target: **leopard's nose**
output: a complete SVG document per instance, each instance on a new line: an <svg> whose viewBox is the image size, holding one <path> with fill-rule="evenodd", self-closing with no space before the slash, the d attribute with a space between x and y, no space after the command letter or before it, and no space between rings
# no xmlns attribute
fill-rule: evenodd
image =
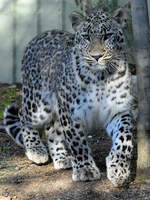
<svg viewBox="0 0 150 200"><path fill-rule="evenodd" d="M99 57L100 59L103 55L103 54L100 54L96 55L91 55L98 63Z"/></svg>

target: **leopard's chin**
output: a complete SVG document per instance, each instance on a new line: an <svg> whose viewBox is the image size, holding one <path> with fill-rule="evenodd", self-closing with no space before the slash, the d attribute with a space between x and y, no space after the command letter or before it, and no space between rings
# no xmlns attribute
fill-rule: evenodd
<svg viewBox="0 0 150 200"><path fill-rule="evenodd" d="M107 65L103 63L99 62L97 62L97 66L98 70L103 71L105 71L107 67Z"/></svg>

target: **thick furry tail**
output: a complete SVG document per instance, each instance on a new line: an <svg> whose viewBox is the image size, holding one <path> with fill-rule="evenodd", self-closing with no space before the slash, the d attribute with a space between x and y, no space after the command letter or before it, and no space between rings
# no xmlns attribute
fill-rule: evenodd
<svg viewBox="0 0 150 200"><path fill-rule="evenodd" d="M15 105L11 105L7 107L4 112L4 123L6 132L11 136L11 137L19 146L24 147L23 142L21 131L21 127L19 115L18 116L19 111L18 107L15 106Z"/></svg>

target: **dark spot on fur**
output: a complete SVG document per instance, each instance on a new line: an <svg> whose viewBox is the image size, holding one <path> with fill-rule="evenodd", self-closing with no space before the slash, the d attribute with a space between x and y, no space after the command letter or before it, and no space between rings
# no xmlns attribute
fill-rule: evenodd
<svg viewBox="0 0 150 200"><path fill-rule="evenodd" d="M128 84L127 86L124 87L125 90L128 90L129 88Z"/></svg>
<svg viewBox="0 0 150 200"><path fill-rule="evenodd" d="M73 113L74 112L74 108L71 108L71 112Z"/></svg>
<svg viewBox="0 0 150 200"><path fill-rule="evenodd" d="M32 106L33 112L37 112L37 107L35 103L33 103Z"/></svg>
<svg viewBox="0 0 150 200"><path fill-rule="evenodd" d="M83 145L87 145L87 144L86 140L83 140L82 144L83 142Z"/></svg>
<svg viewBox="0 0 150 200"><path fill-rule="evenodd" d="M120 166L123 167L123 163L121 163Z"/></svg>
<svg viewBox="0 0 150 200"><path fill-rule="evenodd" d="M76 140L80 141L80 138L78 137L76 137Z"/></svg>
<svg viewBox="0 0 150 200"><path fill-rule="evenodd" d="M46 113L50 113L51 111L52 110L48 108L44 108L44 110Z"/></svg>
<svg viewBox="0 0 150 200"><path fill-rule="evenodd" d="M85 104L87 100L85 99L83 101Z"/></svg>
<svg viewBox="0 0 150 200"><path fill-rule="evenodd" d="M82 155L83 153L83 149L81 148L79 148L79 154Z"/></svg>
<svg viewBox="0 0 150 200"><path fill-rule="evenodd" d="M124 130L124 127L120 127L122 128L119 128L119 130L122 134Z"/></svg>
<svg viewBox="0 0 150 200"><path fill-rule="evenodd" d="M119 138L123 144L124 141L124 138L125 137L121 136Z"/></svg>
<svg viewBox="0 0 150 200"><path fill-rule="evenodd" d="M75 133L75 129L71 128L71 132L74 133Z"/></svg>
<svg viewBox="0 0 150 200"><path fill-rule="evenodd" d="M125 145L123 145L122 151L125 152L127 148L127 146Z"/></svg>
<svg viewBox="0 0 150 200"><path fill-rule="evenodd" d="M84 159L87 160L88 160L88 156L86 155L84 155Z"/></svg>
<svg viewBox="0 0 150 200"><path fill-rule="evenodd" d="M79 133L80 137L83 137L84 135L84 134L81 130Z"/></svg>
<svg viewBox="0 0 150 200"><path fill-rule="evenodd" d="M80 104L80 99L78 99L76 100L77 104Z"/></svg>
<svg viewBox="0 0 150 200"><path fill-rule="evenodd" d="M117 166L112 164L111 167L115 167Z"/></svg>
<svg viewBox="0 0 150 200"><path fill-rule="evenodd" d="M131 148L132 147L128 146L128 151L131 152Z"/></svg>
<svg viewBox="0 0 150 200"><path fill-rule="evenodd" d="M62 151L64 149L61 147L59 147L55 150L58 151Z"/></svg>
<svg viewBox="0 0 150 200"><path fill-rule="evenodd" d="M49 142L53 143L55 141L53 139L49 139Z"/></svg>
<svg viewBox="0 0 150 200"><path fill-rule="evenodd" d="M76 146L80 145L79 144L78 142L73 141L73 145Z"/></svg>
<svg viewBox="0 0 150 200"><path fill-rule="evenodd" d="M30 101L27 101L27 105L29 110L31 109L31 105Z"/></svg>
<svg viewBox="0 0 150 200"><path fill-rule="evenodd" d="M66 133L69 138L72 139L72 135L70 131L68 130L67 129Z"/></svg>
<svg viewBox="0 0 150 200"><path fill-rule="evenodd" d="M111 99L112 101L116 99L116 97L114 97Z"/></svg>
<svg viewBox="0 0 150 200"><path fill-rule="evenodd" d="M63 123L64 126L67 126L67 122L66 119Z"/></svg>
<svg viewBox="0 0 150 200"><path fill-rule="evenodd" d="M122 153L121 155L121 158L124 159L125 159L125 157Z"/></svg>
<svg viewBox="0 0 150 200"><path fill-rule="evenodd" d="M34 142L36 141L36 138L34 137L29 141Z"/></svg>
<svg viewBox="0 0 150 200"><path fill-rule="evenodd" d="M40 119L43 120L45 119L43 115L40 115Z"/></svg>
<svg viewBox="0 0 150 200"><path fill-rule="evenodd" d="M74 99L76 98L76 94L74 92L73 95L72 95Z"/></svg>
<svg viewBox="0 0 150 200"><path fill-rule="evenodd" d="M118 105L123 104L123 102L116 102Z"/></svg>
<svg viewBox="0 0 150 200"><path fill-rule="evenodd" d="M78 161L82 161L83 160L81 156L79 156L77 157Z"/></svg>
<svg viewBox="0 0 150 200"><path fill-rule="evenodd" d="M127 118L131 116L128 114L124 114L126 115L122 115L121 118Z"/></svg>
<svg viewBox="0 0 150 200"><path fill-rule="evenodd" d="M127 96L126 92L125 94L123 94L119 97L121 98L125 98Z"/></svg>
<svg viewBox="0 0 150 200"><path fill-rule="evenodd" d="M57 135L61 135L61 132L58 130L56 130Z"/></svg>
<svg viewBox="0 0 150 200"><path fill-rule="evenodd" d="M33 135L38 135L38 133L37 132L33 132Z"/></svg>
<svg viewBox="0 0 150 200"><path fill-rule="evenodd" d="M80 124L75 124L75 128L79 129L80 128Z"/></svg>
<svg viewBox="0 0 150 200"><path fill-rule="evenodd" d="M118 151L120 148L120 144L117 148Z"/></svg>
<svg viewBox="0 0 150 200"><path fill-rule="evenodd" d="M127 136L127 141L131 140L132 136L131 138L131 135L127 135L126 138Z"/></svg>
<svg viewBox="0 0 150 200"><path fill-rule="evenodd" d="M77 151L73 148L75 147L71 146L72 153L76 156L77 156Z"/></svg>
<svg viewBox="0 0 150 200"><path fill-rule="evenodd" d="M113 94L116 93L116 90L113 90L112 92Z"/></svg>
<svg viewBox="0 0 150 200"><path fill-rule="evenodd" d="M123 83L122 81L121 83L116 86L116 88L120 88Z"/></svg>

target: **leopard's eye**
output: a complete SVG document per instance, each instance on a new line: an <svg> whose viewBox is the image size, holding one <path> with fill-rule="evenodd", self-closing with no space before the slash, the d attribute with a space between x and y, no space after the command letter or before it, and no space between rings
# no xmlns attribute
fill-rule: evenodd
<svg viewBox="0 0 150 200"><path fill-rule="evenodd" d="M107 40L109 38L114 34L112 33L107 33L109 34L104 35L104 40Z"/></svg>
<svg viewBox="0 0 150 200"><path fill-rule="evenodd" d="M88 34L84 34L82 35L84 39L90 41L90 38Z"/></svg>

